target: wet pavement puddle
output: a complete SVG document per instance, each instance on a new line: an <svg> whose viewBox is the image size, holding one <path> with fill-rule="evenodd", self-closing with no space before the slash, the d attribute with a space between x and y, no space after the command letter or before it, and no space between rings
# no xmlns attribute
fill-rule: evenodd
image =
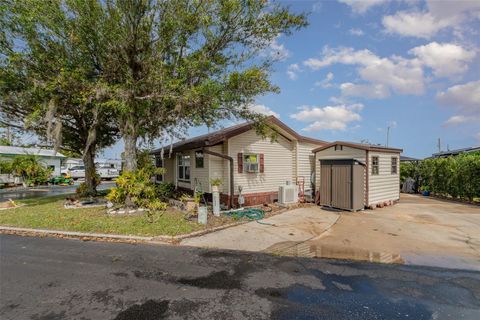
<svg viewBox="0 0 480 320"><path fill-rule="evenodd" d="M386 252L376 252L358 248L339 246L313 244L308 242L284 242L278 243L266 249L265 252L274 254L301 257L309 257L335 259L339 259L363 261L392 264L405 264L405 260L398 254Z"/></svg>

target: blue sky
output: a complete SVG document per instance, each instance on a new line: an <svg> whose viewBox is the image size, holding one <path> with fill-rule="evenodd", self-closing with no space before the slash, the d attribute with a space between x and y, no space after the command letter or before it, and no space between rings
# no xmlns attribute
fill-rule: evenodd
<svg viewBox="0 0 480 320"><path fill-rule="evenodd" d="M441 139L442 149L480 145L480 1L390 1L380 0L358 1L345 0L341 1L281 1L296 12L309 12L309 26L289 36L281 35L274 40L265 54L271 54L277 59L271 79L280 89L281 93L259 97L253 106L254 110L279 116L282 121L304 135L329 141L342 140L386 144L386 127L390 126L390 146L403 148L406 156L425 157L437 151L437 138ZM122 148L121 142L103 153L108 157L118 157ZM206 128L192 128L190 135L205 134Z"/></svg>

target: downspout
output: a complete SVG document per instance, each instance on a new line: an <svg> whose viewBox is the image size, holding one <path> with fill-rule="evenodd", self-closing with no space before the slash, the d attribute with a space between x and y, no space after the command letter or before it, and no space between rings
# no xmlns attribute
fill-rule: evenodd
<svg viewBox="0 0 480 320"><path fill-rule="evenodd" d="M233 158L227 155L211 151L206 149L201 149L204 153L219 157L230 161L230 198L229 209L233 209L234 197L234 171Z"/></svg>
<svg viewBox="0 0 480 320"><path fill-rule="evenodd" d="M368 207L369 207L369 152L370 151L366 150L366 186L366 202L365 206Z"/></svg>

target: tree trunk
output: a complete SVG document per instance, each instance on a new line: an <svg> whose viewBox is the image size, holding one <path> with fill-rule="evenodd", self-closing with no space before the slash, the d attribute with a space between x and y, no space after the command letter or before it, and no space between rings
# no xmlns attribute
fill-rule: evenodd
<svg viewBox="0 0 480 320"><path fill-rule="evenodd" d="M125 162L124 167L124 171L128 171L133 172L137 170L137 142L138 138L137 131L134 125L127 122L125 127L129 128L122 133L125 145L124 150L124 158ZM126 194L125 205L127 210L136 207L136 206L129 194Z"/></svg>
<svg viewBox="0 0 480 320"><path fill-rule="evenodd" d="M125 161L124 168L125 171L135 171L137 168L137 142L138 138L136 134L136 132L127 132L123 135L124 143L125 143L124 154Z"/></svg>
<svg viewBox="0 0 480 320"><path fill-rule="evenodd" d="M94 147L90 146L90 147L85 149L83 156L83 160L85 169L85 173L86 195L91 196L95 196L97 192L96 187L96 179L95 156L96 153Z"/></svg>

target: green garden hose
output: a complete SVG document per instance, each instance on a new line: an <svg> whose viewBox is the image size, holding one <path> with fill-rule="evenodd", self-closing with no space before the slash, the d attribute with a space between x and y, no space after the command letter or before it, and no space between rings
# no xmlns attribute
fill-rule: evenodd
<svg viewBox="0 0 480 320"><path fill-rule="evenodd" d="M258 208L243 208L245 209L236 210L232 210L224 212L224 214L235 219L247 218L247 219L251 220L255 220L256 222L261 224L272 225L272 224L258 221L262 219L266 216L265 215L266 211Z"/></svg>

